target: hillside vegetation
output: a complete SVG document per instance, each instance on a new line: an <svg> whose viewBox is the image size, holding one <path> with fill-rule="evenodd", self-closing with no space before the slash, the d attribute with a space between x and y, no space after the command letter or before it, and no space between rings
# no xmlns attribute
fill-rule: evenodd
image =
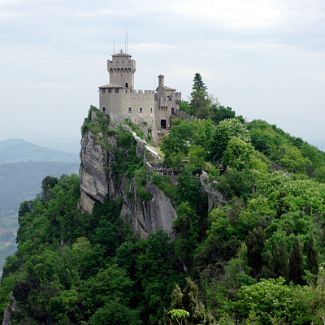
<svg viewBox="0 0 325 325"><path fill-rule="evenodd" d="M172 198L177 211L173 238L160 231L144 239L136 238L129 226L120 218L121 200L108 198L103 204L96 204L92 214L81 214L78 209L79 181L77 176L47 177L42 184L42 192L36 199L22 203L19 211L18 252L7 260L0 289L0 300L2 311L15 298L17 305L11 324L132 324L231 324L323 324L325 317L325 192L325 154L300 139L292 137L276 127L263 121L246 122L231 109L220 105L209 98L201 76L195 75L191 104L183 101L181 108L201 119L190 121L174 119L172 129L161 145L166 165L178 171L177 184L170 182L169 178L147 170L135 154L135 145L130 133L120 128L110 132L118 144L116 175L127 174L138 182L142 201L150 200L143 184L153 182ZM205 181L225 199L209 211L207 194L198 175L205 176ZM101 130L103 120L92 126L86 119L87 128Z"/></svg>

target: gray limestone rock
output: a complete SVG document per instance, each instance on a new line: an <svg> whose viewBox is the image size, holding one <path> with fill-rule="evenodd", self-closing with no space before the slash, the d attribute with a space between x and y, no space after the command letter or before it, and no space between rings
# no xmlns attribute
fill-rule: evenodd
<svg viewBox="0 0 325 325"><path fill-rule="evenodd" d="M81 192L79 204L81 211L91 213L96 202L102 203L108 195L112 198L122 197L123 199L121 215L132 227L136 234L142 237L146 237L151 233L159 230L163 230L170 234L172 233L172 226L173 222L176 217L176 211L170 198L161 190L153 184L150 183L146 185L146 189L151 195L151 200L147 201L140 201L138 197L135 182L124 176L118 181L113 173L113 165L115 160L114 153L114 147L116 147L116 142L114 136L109 137L104 139L102 135L94 135L89 131L82 136L81 145L80 188ZM143 140L134 137L137 155L142 158L145 150ZM104 148L102 144L106 144Z"/></svg>

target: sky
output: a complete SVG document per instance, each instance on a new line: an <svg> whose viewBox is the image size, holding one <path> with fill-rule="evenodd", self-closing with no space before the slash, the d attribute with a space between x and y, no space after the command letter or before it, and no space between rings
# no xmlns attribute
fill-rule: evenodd
<svg viewBox="0 0 325 325"><path fill-rule="evenodd" d="M181 92L183 99L189 99L194 73L200 72L210 94L217 98L221 104L232 107L235 111L249 120L263 119L282 128L293 135L301 137L314 144L325 144L325 0L149 0L92 1L88 0L0 0L0 139L20 138L67 151L79 151L80 129L90 105L98 105L98 86L108 82L106 63L113 51L124 47L125 33L129 36L129 52L137 62L135 89L153 89L157 84L156 78L161 73L165 75L165 83Z"/></svg>

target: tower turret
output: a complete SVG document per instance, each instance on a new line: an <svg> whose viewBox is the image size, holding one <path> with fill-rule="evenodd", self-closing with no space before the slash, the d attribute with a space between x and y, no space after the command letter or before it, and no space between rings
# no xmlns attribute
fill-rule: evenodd
<svg viewBox="0 0 325 325"><path fill-rule="evenodd" d="M112 55L112 60L107 60L107 69L110 75L110 84L115 85L122 86L132 90L134 89L134 74L136 70L136 61L131 59L131 55L124 53L121 49L120 53Z"/></svg>
<svg viewBox="0 0 325 325"><path fill-rule="evenodd" d="M164 75L160 74L158 77L159 83L159 87L164 87Z"/></svg>

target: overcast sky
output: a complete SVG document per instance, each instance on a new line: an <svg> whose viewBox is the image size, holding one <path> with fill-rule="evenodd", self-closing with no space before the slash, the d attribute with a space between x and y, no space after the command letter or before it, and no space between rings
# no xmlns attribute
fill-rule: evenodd
<svg viewBox="0 0 325 325"><path fill-rule="evenodd" d="M294 135L302 137L314 143L325 140L325 0L166 0L162 1L146 0L93 1L89 0L0 0L0 139L12 137L23 137L27 140L64 148L77 148L80 137L80 127L90 105L98 103L97 86L107 83L106 61L112 53L114 40L117 49L124 48L124 36L127 30L129 35L129 51L137 62L135 89L153 89L156 83L155 79L158 74L164 74L166 84L180 90L185 99L190 95L194 73L200 72L209 90L224 105L233 107L237 113L250 119L264 119L279 126Z"/></svg>

